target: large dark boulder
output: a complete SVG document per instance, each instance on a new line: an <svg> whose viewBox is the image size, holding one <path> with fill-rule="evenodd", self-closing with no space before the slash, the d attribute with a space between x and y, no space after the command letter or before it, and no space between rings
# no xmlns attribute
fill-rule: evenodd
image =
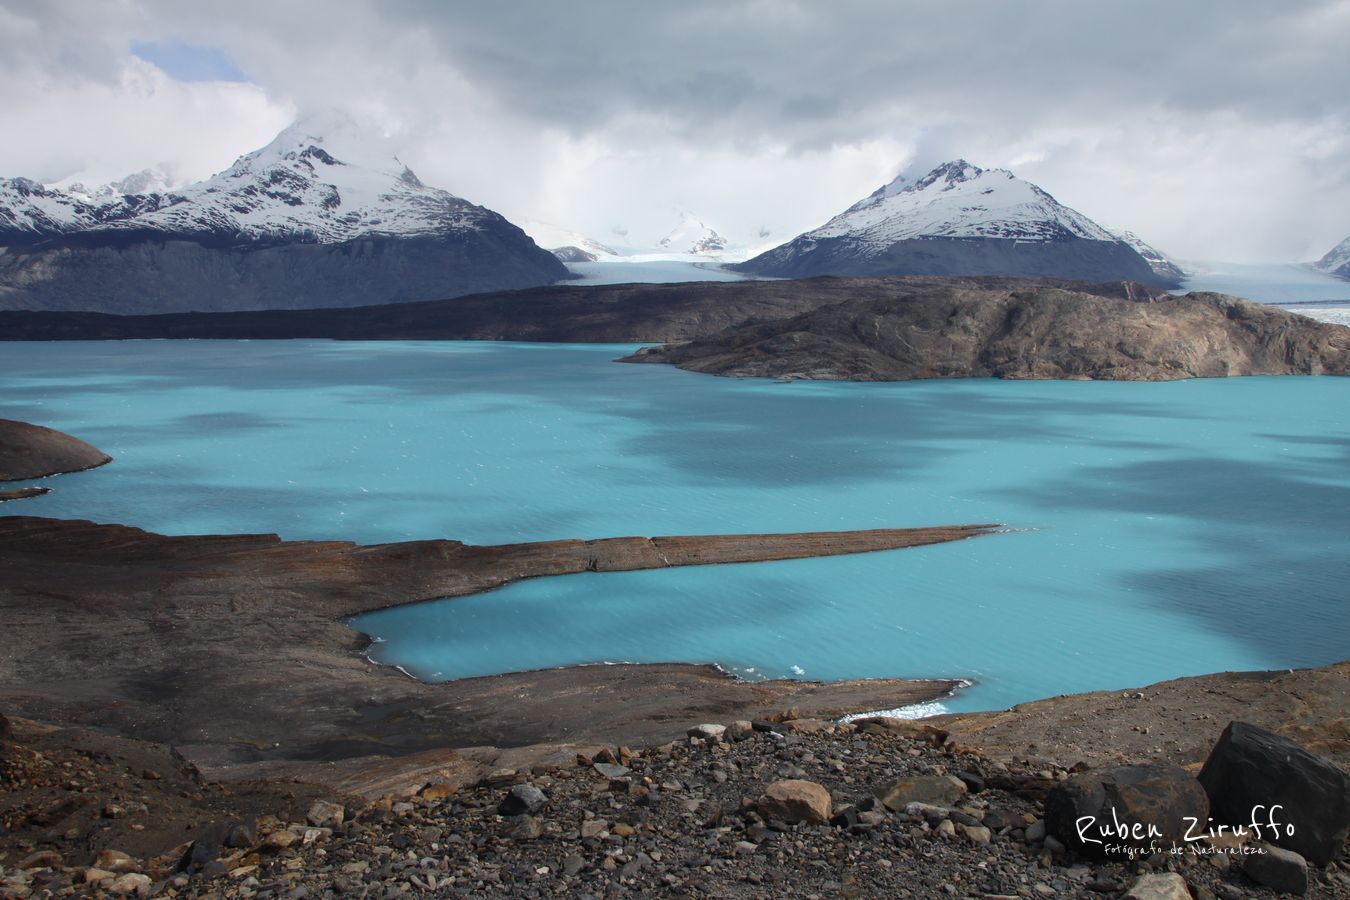
<svg viewBox="0 0 1350 900"><path fill-rule="evenodd" d="M1048 833L1079 854L1097 858L1125 859L1129 847L1145 853L1183 843L1188 833L1195 833L1197 822L1202 827L1209 815L1209 800L1197 781L1182 768L1170 765L1117 765L1074 776L1050 790L1045 802L1045 822Z"/></svg>
<svg viewBox="0 0 1350 900"><path fill-rule="evenodd" d="M1299 854L1320 866L1342 855L1350 828L1350 778L1335 764L1304 749L1292 740L1245 722L1232 721L1222 733L1197 779L1209 796L1215 818L1231 825L1250 826L1254 821L1260 830L1256 837Z"/></svg>
<svg viewBox="0 0 1350 900"><path fill-rule="evenodd" d="M528 814L536 812L545 806L549 802L546 794L536 786L528 784L515 785L501 803L498 810L501 815L512 816Z"/></svg>

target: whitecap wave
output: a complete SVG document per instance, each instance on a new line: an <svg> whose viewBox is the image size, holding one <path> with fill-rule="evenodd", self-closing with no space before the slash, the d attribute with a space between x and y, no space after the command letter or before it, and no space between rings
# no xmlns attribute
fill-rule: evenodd
<svg viewBox="0 0 1350 900"><path fill-rule="evenodd" d="M849 714L837 719L841 723L848 723L862 718L883 717L902 719L920 719L949 713L951 711L939 700L932 700L896 708L867 711ZM961 678L952 690L944 696L952 697L960 690L971 687L974 682Z"/></svg>
<svg viewBox="0 0 1350 900"><path fill-rule="evenodd" d="M928 701L921 703L898 708L861 712L844 716L838 720L842 723L848 723L862 718L883 717L902 719L918 719L945 714L950 711L941 701Z"/></svg>

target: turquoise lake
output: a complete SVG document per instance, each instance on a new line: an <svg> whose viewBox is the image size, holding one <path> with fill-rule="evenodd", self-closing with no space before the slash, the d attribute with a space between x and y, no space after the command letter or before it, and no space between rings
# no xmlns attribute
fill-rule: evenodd
<svg viewBox="0 0 1350 900"><path fill-rule="evenodd" d="M47 424L85 438L117 458L103 469L51 479L52 495L0 506L0 514L89 518L170 533L276 532L287 538L339 538L371 543L444 536L482 544L577 537L849 529L998 521L1010 532L936 547L828 559L538 579L486 594L366 615L353 624L378 638L374 658L435 679L582 663L625 661L712 661L746 678L960 677L973 681L947 708L992 708L1059 693L1134 686L1184 674L1325 664L1350 654L1350 378L1244 378L1166 383L939 381L880 384L789 383L715 378L660 366L614 365L631 347L519 343L147 342L0 344L0 416Z"/></svg>

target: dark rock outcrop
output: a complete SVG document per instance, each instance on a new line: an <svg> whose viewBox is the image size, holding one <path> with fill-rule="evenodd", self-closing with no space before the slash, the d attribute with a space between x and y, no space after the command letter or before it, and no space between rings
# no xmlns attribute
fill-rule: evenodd
<svg viewBox="0 0 1350 900"><path fill-rule="evenodd" d="M57 474L81 471L103 465L111 461L111 457L80 439L46 427L8 419L0 419L0 482L33 479ZM7 496L0 499L22 499L17 496ZM30 492L22 496L37 496Z"/></svg>
<svg viewBox="0 0 1350 900"><path fill-rule="evenodd" d="M1350 374L1350 328L1316 321L1269 306L1223 295L1194 293L1178 298L1149 295L1142 301L1059 288L991 289L952 286L886 299L855 299L785 319L749 322L687 343L644 349L623 361L672 363L683 369L722 375L872 381L962 377L1042 379L1158 380L1256 374Z"/></svg>
<svg viewBox="0 0 1350 900"><path fill-rule="evenodd" d="M1350 831L1350 778L1332 762L1311 753L1290 739L1242 721L1232 721L1224 731L1199 775L1199 781L1208 794L1217 820L1239 826L1256 825L1258 838L1295 852L1322 866L1341 855Z"/></svg>
<svg viewBox="0 0 1350 900"><path fill-rule="evenodd" d="M1164 765L1126 765L1109 767L1071 777L1051 790L1045 800L1046 831L1072 850L1086 856L1101 858L1120 855L1118 847L1127 846L1143 850L1146 856L1154 848L1165 849L1183 842L1189 830L1208 821L1209 801L1204 791L1192 776L1180 767Z"/></svg>

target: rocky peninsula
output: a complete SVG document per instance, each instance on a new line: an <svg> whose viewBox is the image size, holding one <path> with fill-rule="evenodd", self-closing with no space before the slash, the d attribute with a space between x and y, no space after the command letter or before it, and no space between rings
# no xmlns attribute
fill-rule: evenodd
<svg viewBox="0 0 1350 900"><path fill-rule="evenodd" d="M0 482L29 480L95 468L111 461L111 457L80 439L49 428L13 420L0 419ZM0 502L24 499L48 493L50 488L34 486L8 490L0 489Z"/></svg>
<svg viewBox="0 0 1350 900"><path fill-rule="evenodd" d="M8 419L0 419L0 481L20 481L92 469L110 462L112 458L91 445L75 437L46 427Z"/></svg>
<svg viewBox="0 0 1350 900"><path fill-rule="evenodd" d="M1061 287L949 285L886 298L855 298L783 319L750 321L681 343L641 350L623 361L669 363L684 369L718 375L836 380L889 381L927 378L1094 379L1151 381L1241 375L1350 374L1350 328L1315 321L1274 307L1219 294L1112 296Z"/></svg>
<svg viewBox="0 0 1350 900"><path fill-rule="evenodd" d="M498 546L473 546L446 540L365 546L336 542L288 542L269 535L167 537L121 526L24 517L0 517L0 610L22 637L0 661L0 708L32 718L104 727L173 745L213 776L286 771L358 788L359 777L387 778L377 760L450 747L506 747L577 740L657 740L677 734L682 720L714 714L744 716L774 704L797 705L824 717L939 698L956 687L953 682L867 681L825 685L799 682L740 683L709 666L598 666L522 673L428 685L363 659L364 638L342 624L351 615L388 606L479 592L529 577L816 556L917 546L986 535L990 525L823 533L552 541Z"/></svg>

